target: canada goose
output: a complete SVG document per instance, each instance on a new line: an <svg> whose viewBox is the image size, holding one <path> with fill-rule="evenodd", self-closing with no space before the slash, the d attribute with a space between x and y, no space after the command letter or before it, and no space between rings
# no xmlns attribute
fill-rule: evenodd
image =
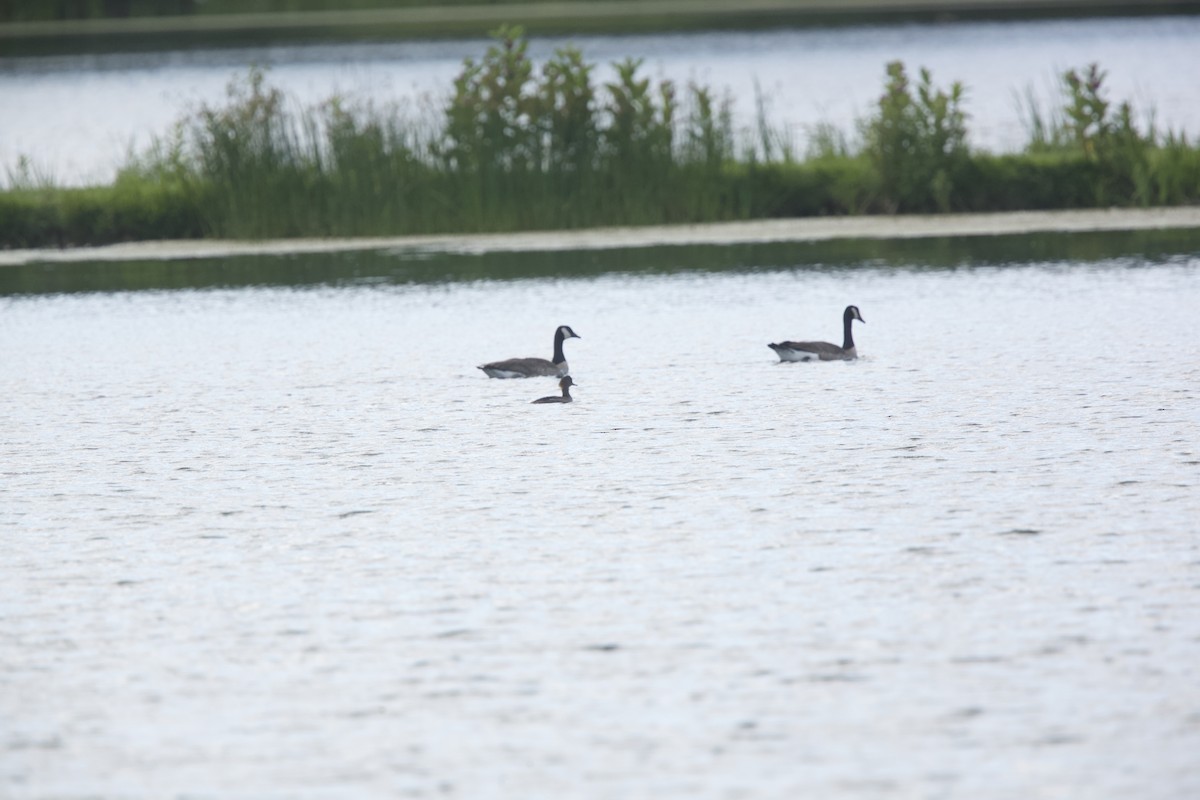
<svg viewBox="0 0 1200 800"><path fill-rule="evenodd" d="M563 341L567 338L582 338L566 325L557 327L554 338L554 352L552 361L539 358L515 358L477 366L491 378L522 378L540 376L565 377L569 372L569 367L563 353Z"/></svg>
<svg viewBox="0 0 1200 800"><path fill-rule="evenodd" d="M840 360L853 360L857 358L856 348L852 336L851 327L853 319L865 323L856 305L846 306L843 316L844 339L842 347L826 342L792 342L772 343L767 345L776 352L782 361L790 362L819 360L823 361Z"/></svg>
<svg viewBox="0 0 1200 800"><path fill-rule="evenodd" d="M559 382L562 392L562 396L548 396L532 401L533 404L566 403L574 402L570 394L569 389L574 384L572 379L569 375L562 378Z"/></svg>

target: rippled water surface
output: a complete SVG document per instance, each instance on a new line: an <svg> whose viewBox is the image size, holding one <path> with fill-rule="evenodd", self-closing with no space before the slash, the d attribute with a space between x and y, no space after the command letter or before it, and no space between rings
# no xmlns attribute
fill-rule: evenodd
<svg viewBox="0 0 1200 800"><path fill-rule="evenodd" d="M593 277L0 296L0 537L0 796L19 798L657 797L1179 798L1200 795L1200 320L1200 260L1181 257L946 269L870 267L662 274L601 274ZM553 328L563 322L583 336L566 344L579 399L570 406L530 406L554 381L489 381L473 365L513 355L549 355ZM783 338L839 338L840 309L851 301L862 308L858 363L779 365L765 343Z"/></svg>

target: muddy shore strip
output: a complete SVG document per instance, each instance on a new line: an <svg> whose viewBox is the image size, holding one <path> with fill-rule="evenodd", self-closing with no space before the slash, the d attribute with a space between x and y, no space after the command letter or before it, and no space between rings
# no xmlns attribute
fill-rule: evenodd
<svg viewBox="0 0 1200 800"><path fill-rule="evenodd" d="M681 245L722 245L850 239L910 239L948 237L1183 229L1200 229L1200 207L1173 207L1167 208L1012 212L998 213L795 218L691 225L631 227L507 233L244 241L214 240L146 241L101 246L54 249L0 250L0 266L45 263L190 259L254 255L286 255L386 250L397 251L463 253L593 250Z"/></svg>

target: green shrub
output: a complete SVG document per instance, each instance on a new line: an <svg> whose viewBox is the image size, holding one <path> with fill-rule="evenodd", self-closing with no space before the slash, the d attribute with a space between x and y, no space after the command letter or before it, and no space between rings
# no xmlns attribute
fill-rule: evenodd
<svg viewBox="0 0 1200 800"><path fill-rule="evenodd" d="M1092 207L1098 173L1096 164L1075 154L1036 153L995 155L977 154L972 158L962 193L963 207L973 211L1006 211L1044 209L1066 209Z"/></svg>
<svg viewBox="0 0 1200 800"><path fill-rule="evenodd" d="M1094 63L1083 70L1067 70L1061 77L1062 104L1046 121L1030 99L1030 136L1026 151L1032 154L1056 153L1083 159L1096 166L1088 172L1091 195L1088 202L1095 205L1147 205L1156 202L1156 186L1160 181L1152 161L1152 154L1158 145L1155 131L1140 131L1134 121L1129 103L1121 103L1115 110L1105 95L1105 73Z"/></svg>
<svg viewBox="0 0 1200 800"><path fill-rule="evenodd" d="M878 171L882 205L890 211L948 211L952 208L968 156L966 140L965 112L961 108L964 87L959 83L952 84L949 92L934 89L929 70L922 69L914 97L903 62L892 62L887 67L887 84L876 113L864 123L865 149Z"/></svg>
<svg viewBox="0 0 1200 800"><path fill-rule="evenodd" d="M42 190L13 190L0 193L0 241L9 248L104 244L122 241L158 238L187 239L205 235L196 198L171 187L150 183L133 184L128 181L106 187Z"/></svg>
<svg viewBox="0 0 1200 800"><path fill-rule="evenodd" d="M1168 133L1161 145L1148 152L1148 167L1150 182L1147 193L1149 204L1164 205L1200 204L1200 148L1190 145L1183 134Z"/></svg>
<svg viewBox="0 0 1200 800"><path fill-rule="evenodd" d="M0 193L0 247L85 244L141 238L391 235L696 222L768 217L965 210L984 211L1200 203L1200 151L1181 134L1140 131L1127 104L1111 109L1098 68L1063 75L1064 104L1046 122L1034 107L1031 140L1025 153L998 155L969 152L961 84L938 90L926 69L913 87L901 62L888 65L886 91L872 116L860 124L861 146L826 125L814 129L806 159L796 160L786 136L769 125L760 96L757 130L738 138L728 100L697 84L684 87L643 77L637 60L616 63L612 80L596 86L592 68L574 48L560 49L537 70L519 29L501 29L480 62L466 61L448 103L422 119L336 97L314 108L297 109L255 69L231 84L223 105L202 108L138 158L130 159L111 186L63 190L25 161L8 175L11 188Z"/></svg>

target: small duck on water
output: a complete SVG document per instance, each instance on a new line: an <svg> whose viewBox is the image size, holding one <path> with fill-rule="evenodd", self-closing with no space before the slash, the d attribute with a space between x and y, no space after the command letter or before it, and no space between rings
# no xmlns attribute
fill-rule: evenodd
<svg viewBox="0 0 1200 800"><path fill-rule="evenodd" d="M563 377L569 373L569 367L563 353L563 341L568 338L582 338L566 325L561 325L555 330L553 360L538 358L514 358L477 366L490 377L504 379L544 376Z"/></svg>
<svg viewBox="0 0 1200 800"><path fill-rule="evenodd" d="M570 386L575 385L570 375L564 377L559 381L559 385L562 391L562 396L551 396L543 397L533 401L532 404L569 403L574 402L570 394Z"/></svg>
<svg viewBox="0 0 1200 800"><path fill-rule="evenodd" d="M780 343L772 343L767 346L775 351L783 362L853 360L857 358L856 348L853 339L851 329L852 321L856 320L865 323L856 305L846 306L843 316L843 325L844 339L841 347L828 342L817 341L799 342L787 341Z"/></svg>

